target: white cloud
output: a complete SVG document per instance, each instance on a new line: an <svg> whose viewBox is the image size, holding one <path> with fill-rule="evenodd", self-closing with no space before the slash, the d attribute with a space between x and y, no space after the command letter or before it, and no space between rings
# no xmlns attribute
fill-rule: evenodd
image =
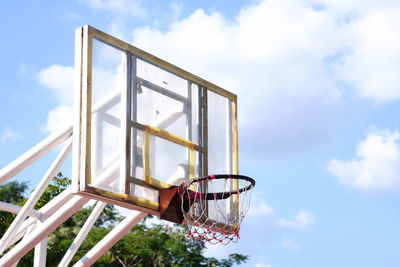
<svg viewBox="0 0 400 267"><path fill-rule="evenodd" d="M400 37L394 33L400 25L399 11L391 1L385 1L377 6L372 0L367 3L329 0L321 1L272 0L256 2L242 9L234 19L228 19L216 11L208 13L200 9L179 20L182 6L176 2L169 4L175 20L162 31L148 26L133 30L133 43L138 46L238 94L240 107L239 122L242 151L255 156L270 156L289 155L297 152L311 149L324 143L334 132L335 123L341 121L344 115L340 105L344 95L348 95L347 89L362 97L382 102L400 98L400 79L398 73L400 69ZM93 8L118 12L109 27L110 33L124 39L129 36L125 16L119 16L130 12L143 17L146 12L142 6L142 1L116 0L80 0ZM72 94L68 90L72 85L72 77L69 82L59 82L60 73L70 73L66 76L73 76L73 68L54 65L39 74L40 80L55 92L61 104L72 104Z"/></svg>
<svg viewBox="0 0 400 267"><path fill-rule="evenodd" d="M283 239L281 242L281 246L284 248L290 249L295 251L299 251L301 250L301 246L298 243L291 239Z"/></svg>
<svg viewBox="0 0 400 267"><path fill-rule="evenodd" d="M172 16L171 16L173 21L174 21L180 18L182 11L183 5L181 3L173 2L169 4L170 7L172 11Z"/></svg>
<svg viewBox="0 0 400 267"><path fill-rule="evenodd" d="M254 266L257 267L273 267L269 264L261 263L258 263Z"/></svg>
<svg viewBox="0 0 400 267"><path fill-rule="evenodd" d="M368 134L365 140L359 143L357 149L357 158L346 161L336 159L332 159L327 167L330 172L338 178L339 182L347 186L362 190L388 190L400 188L400 133L396 132L382 131L384 132L375 132Z"/></svg>
<svg viewBox="0 0 400 267"><path fill-rule="evenodd" d="M80 0L80 2L88 4L91 7L97 9L101 9L109 11L113 11L117 12L121 14L126 14L144 18L145 16L146 18L146 11L142 6L142 0Z"/></svg>
<svg viewBox="0 0 400 267"><path fill-rule="evenodd" d="M57 65L56 64L41 70L40 71L37 76L41 84L45 85L47 89L49 89L56 100L57 107L49 111L47 117L47 121L43 129L48 133L59 130L65 126L72 125L72 115L73 93L73 85L74 71L73 67Z"/></svg>
<svg viewBox="0 0 400 267"><path fill-rule="evenodd" d="M207 249L205 253L206 257L215 257L219 259L225 258L234 251L252 251L255 253L264 253L267 248L271 246L279 246L297 251L301 250L301 245L288 238L284 239L283 236L287 236L295 230L306 230L309 226L315 222L315 215L308 211L300 210L293 221L285 219L278 219L274 213L274 209L265 203L265 193L261 190L257 190L253 192L251 200L251 207L241 225L240 236L240 241L237 243L230 243L229 246L216 246L208 244L206 245ZM263 246L256 245L258 244L263 244Z"/></svg>
<svg viewBox="0 0 400 267"><path fill-rule="evenodd" d="M273 208L266 204L264 200L265 194L262 190L256 190L253 194L252 192L251 200L251 204L247 214L246 217L258 217L263 216L263 217L267 216L271 216L274 212Z"/></svg>
<svg viewBox="0 0 400 267"><path fill-rule="evenodd" d="M381 102L400 98L400 75L398 75L400 68L400 52L398 48L400 45L400 37L397 33L400 26L399 9L389 10L378 10L372 11L351 23L345 28L343 32L347 39L348 52L336 66L336 70L340 79L342 79L355 89L361 97L372 99Z"/></svg>
<svg viewBox="0 0 400 267"><path fill-rule="evenodd" d="M315 215L312 213L308 211L304 210L300 210L298 214L296 215L295 220L279 219L276 220L276 222L277 226L283 228L299 230L303 230L307 228L307 227L315 222Z"/></svg>
<svg viewBox="0 0 400 267"><path fill-rule="evenodd" d="M5 126L5 127L1 133L0 136L0 143L4 143L8 141L15 141L23 138L22 134L19 132L12 130L9 126Z"/></svg>
<svg viewBox="0 0 400 267"><path fill-rule="evenodd" d="M56 64L44 69L43 69L38 73L38 77L41 84L45 85L50 90L61 104L65 104L72 105L73 99L73 89L74 69L73 67L57 65Z"/></svg>
<svg viewBox="0 0 400 267"><path fill-rule="evenodd" d="M19 71L18 69L19 74L23 75L27 73L27 66L23 63L22 62L19 66Z"/></svg>
<svg viewBox="0 0 400 267"><path fill-rule="evenodd" d="M311 144L320 143L320 135L329 134L330 125L329 121L334 120L334 114L329 111L341 93L335 88L335 82L324 62L324 56L335 53L335 21L326 14L305 8L298 1L264 1L244 9L234 21L227 20L218 12L207 14L202 10L197 10L188 17L171 24L166 32L147 27L135 30L133 43L186 69L239 94L240 114L239 119L243 148L251 147L253 152L277 154L281 151L290 152L306 148ZM287 125L291 125L291 131L287 130Z"/></svg>
<svg viewBox="0 0 400 267"><path fill-rule="evenodd" d="M73 113L72 106L61 105L56 108L49 111L47 118L46 125L44 126L44 130L49 133L57 131L72 124Z"/></svg>
<svg viewBox="0 0 400 267"><path fill-rule="evenodd" d="M249 216L268 216L273 214L273 210L270 206L265 203L260 203L257 205L252 206L248 213Z"/></svg>
<svg viewBox="0 0 400 267"><path fill-rule="evenodd" d="M271 155L287 154L312 148L324 142L332 134L335 121L340 121L343 114L339 107L343 97L353 94L377 101L387 101L400 98L400 62L400 38L396 33L400 22L399 9L394 9L388 4L383 8L376 8L372 2L358 14L353 10L361 5L351 5L346 2L323 1L271 0L256 2L240 11L235 19L227 19L217 12L207 13L200 9L185 18L170 24L165 31L149 27L134 29L133 43L138 46L194 73L237 93L240 107L239 121L241 132L241 143L244 149L251 148L252 154Z"/></svg>
<svg viewBox="0 0 400 267"><path fill-rule="evenodd" d="M113 20L108 27L108 33L113 36L122 40L126 41L127 39L125 35L126 29L126 27L122 19L118 17Z"/></svg>
<svg viewBox="0 0 400 267"><path fill-rule="evenodd" d="M398 8L398 2L391 0L383 0L379 1L371 0L354 0L350 1L344 0L328 0L316 1L310 0L309 3L315 5L319 5L326 8L332 9L338 12L342 13L351 11L356 12L362 14L367 14L379 10L387 10L394 9Z"/></svg>
<svg viewBox="0 0 400 267"><path fill-rule="evenodd" d="M272 0L268 1L258 1L241 10L235 19L228 19L218 12L207 13L199 9L189 16L168 25L165 31L149 27L138 28L133 31L133 43L192 72L212 81L238 94L240 110L239 118L242 148L255 155L271 155L288 154L312 148L324 142L332 132L336 120L340 120L341 112L338 106L347 87L342 88L338 84L345 84L360 96L378 101L389 101L400 97L399 83L400 53L398 49L400 42L400 37L394 33L399 26L399 10L393 1L381 1L378 6L374 1L317 1ZM141 1L126 1L88 0L84 2L94 8L107 9L123 12L130 6L141 5ZM120 36L125 36L126 27L123 19L115 19L111 27L112 32ZM58 83L43 80L54 88ZM60 95L60 101L67 98Z"/></svg>

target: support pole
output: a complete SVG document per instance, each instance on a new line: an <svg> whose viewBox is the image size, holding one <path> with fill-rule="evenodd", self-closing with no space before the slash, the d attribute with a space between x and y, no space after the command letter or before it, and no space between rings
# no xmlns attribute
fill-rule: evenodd
<svg viewBox="0 0 400 267"><path fill-rule="evenodd" d="M43 207L37 212L40 212L46 218L50 217L51 216L68 201L72 198L71 190L71 186L62 192ZM34 224L36 224L36 220L33 218L28 218L28 219L24 221L18 231L13 237L11 242L7 245L5 249L6 249L12 244L13 244L23 237L25 232L28 227Z"/></svg>
<svg viewBox="0 0 400 267"><path fill-rule="evenodd" d="M37 144L29 150L12 162L2 169L0 171L0 186L6 182L10 179L29 166L42 156L50 151L65 140L72 135L72 126L70 126L58 132L52 134Z"/></svg>
<svg viewBox="0 0 400 267"><path fill-rule="evenodd" d="M1 202L0 200L0 210L1 210L13 213L19 213L19 212L23 207L21 206L5 202ZM28 215L37 219L40 219L43 215L40 211L33 209L28 211Z"/></svg>
<svg viewBox="0 0 400 267"><path fill-rule="evenodd" d="M26 232L23 238L23 240L26 239L27 236L35 229L36 225L37 224L32 224L34 225L29 225L31 226L27 227ZM19 262L19 260L17 261L10 266L11 267L17 267L17 266Z"/></svg>
<svg viewBox="0 0 400 267"><path fill-rule="evenodd" d="M34 267L46 267L47 246L48 240L48 236L46 236L40 243L35 246L34 253ZM38 226L36 227L39 227L42 222L38 222Z"/></svg>
<svg viewBox="0 0 400 267"><path fill-rule="evenodd" d="M27 201L5 233L0 241L0 254L4 252L5 248L9 243L12 237L20 227L26 218L49 184L58 171L61 167L63 163L71 152L72 148L72 139L69 140L54 161L51 166L42 179Z"/></svg>
<svg viewBox="0 0 400 267"><path fill-rule="evenodd" d="M135 211L133 211L100 241L84 256L74 265L74 267L91 266L116 243L134 227L138 223L148 214L146 213ZM180 178L173 177L166 181L171 184L178 182Z"/></svg>
<svg viewBox="0 0 400 267"><path fill-rule="evenodd" d="M107 203L99 201L93 210L83 226L76 237L68 250L59 264L58 267L67 267L70 262L91 229L103 210L107 204Z"/></svg>
<svg viewBox="0 0 400 267"><path fill-rule="evenodd" d="M148 214L136 211L133 211L100 241L84 256L74 265L74 267L89 266L93 265L101 256L105 253L117 242L126 234L138 223Z"/></svg>
<svg viewBox="0 0 400 267"><path fill-rule="evenodd" d="M35 246L34 253L34 267L46 267L47 246L48 241L48 237L46 236L39 244Z"/></svg>
<svg viewBox="0 0 400 267"><path fill-rule="evenodd" d="M90 200L80 196L74 196L70 201L54 213L54 215L46 220L39 226L30 234L20 242L6 254L0 259L0 266L10 266L16 262L20 259L27 253L38 243L51 233L60 225L82 207L86 203Z"/></svg>

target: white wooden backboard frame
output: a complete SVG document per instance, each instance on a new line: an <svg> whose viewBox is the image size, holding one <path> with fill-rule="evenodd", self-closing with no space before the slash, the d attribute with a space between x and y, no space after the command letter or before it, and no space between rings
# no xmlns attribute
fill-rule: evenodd
<svg viewBox="0 0 400 267"><path fill-rule="evenodd" d="M73 184L75 193L129 208L157 215L159 214L159 202L151 201L130 194L129 189L132 182L138 185L156 190L167 187L171 185L151 176L147 172L143 181L131 177L129 169L130 144L131 144L129 128L133 126L145 132L147 138L154 135L187 148L190 152L188 156L192 166L194 153L202 154L200 175L209 175L208 163L210 156L208 152L210 140L208 138L208 113L209 91L227 100L228 106L227 118L230 135L226 138L230 141L227 146L229 158L229 173L238 174L238 141L237 118L237 96L203 79L118 39L87 25L76 29L75 62L74 132L73 149ZM93 46L95 39L120 50L125 54L125 69L126 85L121 91L120 103L122 110L126 110L125 117L121 117L120 126L124 136L121 141L120 156L121 160L118 168L124 179L121 183L120 192L114 192L96 188L91 185L92 172L90 151L92 146L91 133L97 130L92 128L91 109L94 104L91 100L93 80L92 82ZM144 125L131 120L132 102L128 101L133 89L134 83L132 83L131 70L133 65L132 58L138 58L195 84L199 87L201 92L202 124L202 142L198 144L151 125ZM148 150L144 156L146 165L149 161ZM154 86L154 90L163 91L161 87ZM190 175L194 174L191 166L190 167ZM218 143L222 140L212 140ZM147 170L151 167L147 166Z"/></svg>

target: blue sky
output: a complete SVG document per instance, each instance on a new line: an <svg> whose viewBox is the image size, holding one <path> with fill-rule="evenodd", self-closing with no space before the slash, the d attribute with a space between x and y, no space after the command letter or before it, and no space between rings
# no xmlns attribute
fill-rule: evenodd
<svg viewBox="0 0 400 267"><path fill-rule="evenodd" d="M400 120L398 116L400 109L400 5L397 1L285 0L250 1L184 1L80 0L76 1L4 1L0 13L3 22L0 28L0 152L0 168L6 165L68 120L72 102L72 76L74 60L74 28L87 24L109 33L236 93L239 100L240 172L255 178L257 182L253 195L251 211L244 220L239 243L223 247L210 247L206 255L220 257L234 252L251 256L247 266L269 267L296 266L400 266L400 227ZM16 177L21 181L29 180L32 187L38 183L54 155L50 154ZM65 174L70 174L70 159L62 169Z"/></svg>

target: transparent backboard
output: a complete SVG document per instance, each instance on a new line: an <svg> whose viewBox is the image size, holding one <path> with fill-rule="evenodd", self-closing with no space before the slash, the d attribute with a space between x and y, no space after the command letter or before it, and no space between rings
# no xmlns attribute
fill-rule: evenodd
<svg viewBox="0 0 400 267"><path fill-rule="evenodd" d="M89 26L84 26L76 29L74 132L73 169L73 181L77 193L126 207L154 214L159 214L159 189L179 184L186 179L213 174L238 173L236 96L221 88L173 65ZM226 202L226 209L231 210L232 203ZM216 182L214 190L221 190ZM236 189L233 183L229 190Z"/></svg>

